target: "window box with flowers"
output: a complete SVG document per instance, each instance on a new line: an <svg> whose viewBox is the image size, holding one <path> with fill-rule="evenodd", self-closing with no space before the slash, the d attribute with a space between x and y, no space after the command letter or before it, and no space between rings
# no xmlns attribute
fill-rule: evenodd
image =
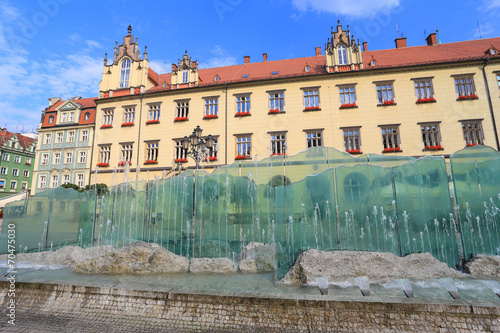
<svg viewBox="0 0 500 333"><path fill-rule="evenodd" d="M126 123L122 123L121 126L122 127L129 127L134 126L134 123L132 122L124 122Z"/></svg>
<svg viewBox="0 0 500 333"><path fill-rule="evenodd" d="M424 147L424 151L437 151L444 150L444 148L440 145L437 145L433 146L426 146Z"/></svg>
<svg viewBox="0 0 500 333"><path fill-rule="evenodd" d="M109 163L101 162L102 163L98 163L97 166L98 167L109 167Z"/></svg>
<svg viewBox="0 0 500 333"><path fill-rule="evenodd" d="M269 114L279 114L280 112L280 110L278 109L270 109L268 113Z"/></svg>
<svg viewBox="0 0 500 333"><path fill-rule="evenodd" d="M484 145L480 143L468 143L467 142L466 147L471 147L479 145Z"/></svg>
<svg viewBox="0 0 500 333"><path fill-rule="evenodd" d="M362 151L360 149L356 148L357 149L347 149L346 152L350 154L362 154Z"/></svg>
<svg viewBox="0 0 500 333"><path fill-rule="evenodd" d="M188 117L186 116L184 117L176 117L174 118L174 122L178 122L187 121L188 119Z"/></svg>
<svg viewBox="0 0 500 333"><path fill-rule="evenodd" d="M187 158L182 158L178 159L174 159L174 162L177 163L187 163Z"/></svg>
<svg viewBox="0 0 500 333"><path fill-rule="evenodd" d="M235 160L245 160L249 158L247 155L237 155L235 158Z"/></svg>
<svg viewBox="0 0 500 333"><path fill-rule="evenodd" d="M159 120L157 119L155 120L150 120L146 121L146 125L155 124L159 124Z"/></svg>
<svg viewBox="0 0 500 333"><path fill-rule="evenodd" d="M428 98L418 98L418 101L417 99L416 104L434 103L436 102L436 99L432 97Z"/></svg>
<svg viewBox="0 0 500 333"><path fill-rule="evenodd" d="M313 106L311 107L306 107L305 106L304 111L319 111L321 110L319 106Z"/></svg>
<svg viewBox="0 0 500 333"><path fill-rule="evenodd" d="M355 108L359 107L355 104L357 103L349 103L347 104L342 104L340 107L340 109L347 109Z"/></svg>
<svg viewBox="0 0 500 333"><path fill-rule="evenodd" d="M204 157L204 161L216 161L218 160L217 156L212 156L208 157Z"/></svg>
<svg viewBox="0 0 500 333"><path fill-rule="evenodd" d="M381 104L376 105L378 106L389 106L398 105L393 101L395 100L387 100L385 101Z"/></svg>
<svg viewBox="0 0 500 333"><path fill-rule="evenodd" d="M25 162L25 165L31 166L31 163L29 162Z"/></svg>
<svg viewBox="0 0 500 333"><path fill-rule="evenodd" d="M275 153L270 155L271 157L276 156L284 156L287 154L285 153Z"/></svg>
<svg viewBox="0 0 500 333"><path fill-rule="evenodd" d="M472 100L477 100L478 98L479 97L475 94L470 94L472 95L462 95L458 96L458 97L457 101Z"/></svg>
<svg viewBox="0 0 500 333"><path fill-rule="evenodd" d="M147 160L143 163L146 164L158 164L158 161L154 160Z"/></svg>
<svg viewBox="0 0 500 333"><path fill-rule="evenodd" d="M129 161L120 161L118 164L118 166L123 166L127 164L128 163L129 165L133 164Z"/></svg>
<svg viewBox="0 0 500 333"><path fill-rule="evenodd" d="M247 112L237 112L235 115L235 117L241 117L248 116L252 115L250 113L250 111L245 111Z"/></svg>
<svg viewBox="0 0 500 333"><path fill-rule="evenodd" d="M202 118L205 119L214 119L218 118L218 115L214 114L209 115L211 114L207 115L206 115Z"/></svg>
<svg viewBox="0 0 500 333"><path fill-rule="evenodd" d="M112 128L112 125L110 124L105 124L100 127L101 129Z"/></svg>
<svg viewBox="0 0 500 333"><path fill-rule="evenodd" d="M384 148L384 149L383 153L398 152L402 152L401 148L399 147L392 147L388 148Z"/></svg>

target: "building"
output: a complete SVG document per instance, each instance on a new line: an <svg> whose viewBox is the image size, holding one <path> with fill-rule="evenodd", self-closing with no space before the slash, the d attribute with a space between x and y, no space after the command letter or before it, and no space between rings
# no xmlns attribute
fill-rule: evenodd
<svg viewBox="0 0 500 333"><path fill-rule="evenodd" d="M98 182L112 184L113 170L120 170L129 164L133 173L139 165L142 179L157 177L180 164L185 168L194 166L194 161L187 157L181 141L199 125L205 139L209 133L215 139L202 164L207 170L240 160L259 159L274 155L293 155L309 147L328 146L356 155L366 153L417 156L448 155L467 146L479 144L500 148L498 135L500 102L500 38L495 38L440 44L435 33L430 34L422 46L408 47L406 38L397 38L393 49L369 51L367 43L356 42L340 23L332 30L323 50L318 46L310 57L270 61L266 52L258 62L251 62L249 57L244 57L243 64L225 67L200 69L197 62L191 59L186 51L170 73L159 74L149 67L147 47L142 54L130 28L121 45L115 44L112 62L105 57L102 77L96 102L96 125L91 173L98 167ZM47 162L44 179L37 175L37 183L46 187L49 177L61 177L60 173L50 174L52 162ZM48 159L53 146L42 137L39 152L46 151ZM44 125L51 115L45 111Z"/></svg>
<svg viewBox="0 0 500 333"><path fill-rule="evenodd" d="M90 176L95 120L95 98L84 98L76 97L65 101L60 98L51 98L49 107L43 111L42 120L38 129L39 135L36 164L34 174L36 185L33 192L36 193L48 188L54 188L66 183L72 183L82 187L90 183Z"/></svg>
<svg viewBox="0 0 500 333"><path fill-rule="evenodd" d="M34 139L18 133L14 133L7 131L4 127L0 131L0 153L1 157L0 164L0 199L23 192L29 191L32 187L33 167L35 160L35 152L37 141Z"/></svg>

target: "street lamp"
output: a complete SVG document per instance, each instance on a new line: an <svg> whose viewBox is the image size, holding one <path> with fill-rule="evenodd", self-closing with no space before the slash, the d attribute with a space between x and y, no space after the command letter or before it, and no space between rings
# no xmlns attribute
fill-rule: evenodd
<svg viewBox="0 0 500 333"><path fill-rule="evenodd" d="M210 134L205 141L201 136L203 131L198 124L189 137L185 136L182 140L182 147L186 152L186 156L191 156L195 161L196 165L196 169L198 169L202 158L206 151L208 147L212 147L214 144L214 139Z"/></svg>

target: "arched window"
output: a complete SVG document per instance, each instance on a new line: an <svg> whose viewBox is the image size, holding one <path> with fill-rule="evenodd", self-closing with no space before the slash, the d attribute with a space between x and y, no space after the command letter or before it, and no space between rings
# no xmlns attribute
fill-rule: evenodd
<svg viewBox="0 0 500 333"><path fill-rule="evenodd" d="M182 73L183 77L182 78L182 83L188 83L188 70L186 69L184 69Z"/></svg>
<svg viewBox="0 0 500 333"><path fill-rule="evenodd" d="M346 65L347 63L347 54L345 46L339 46L338 49L339 65Z"/></svg>
<svg viewBox="0 0 500 333"><path fill-rule="evenodd" d="M120 85L119 83L120 88L125 88L129 86L129 82L130 68L131 62L129 59L125 59L122 63L121 68L120 81Z"/></svg>

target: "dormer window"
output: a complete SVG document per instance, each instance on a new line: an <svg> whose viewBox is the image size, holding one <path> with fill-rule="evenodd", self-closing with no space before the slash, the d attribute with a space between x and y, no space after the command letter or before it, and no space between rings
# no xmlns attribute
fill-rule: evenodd
<svg viewBox="0 0 500 333"><path fill-rule="evenodd" d="M84 120L89 120L90 118L90 112L86 112L84 118Z"/></svg>
<svg viewBox="0 0 500 333"><path fill-rule="evenodd" d="M182 73L183 77L182 78L182 83L187 83L188 81L188 70L186 69L184 69Z"/></svg>
<svg viewBox="0 0 500 333"><path fill-rule="evenodd" d="M54 117L52 114L50 117L49 115L48 123L51 124L54 122Z"/></svg>
<svg viewBox="0 0 500 333"><path fill-rule="evenodd" d="M270 74L275 75L279 74L278 73L278 71L274 71Z"/></svg>
<svg viewBox="0 0 500 333"><path fill-rule="evenodd" d="M244 78L248 78L249 76L249 74L245 74L241 77Z"/></svg>
<svg viewBox="0 0 500 333"><path fill-rule="evenodd" d="M309 65L306 65L304 70L306 71L304 72L309 72L310 70L310 69Z"/></svg>
<svg viewBox="0 0 500 333"><path fill-rule="evenodd" d="M165 81L163 84L164 89L165 88L167 84L166 83Z"/></svg>
<svg viewBox="0 0 500 333"><path fill-rule="evenodd" d="M60 121L64 123L67 122L67 118L68 114L67 113L63 113L62 116L62 120Z"/></svg>
<svg viewBox="0 0 500 333"><path fill-rule="evenodd" d="M122 63L121 67L120 80L119 87L121 88L125 88L129 86L129 82L130 70L131 62L129 59L125 59Z"/></svg>
<svg viewBox="0 0 500 333"><path fill-rule="evenodd" d="M220 78L217 74L214 79L214 81L219 81L220 79Z"/></svg>
<svg viewBox="0 0 500 333"><path fill-rule="evenodd" d="M347 52L345 46L339 46L338 49L339 65L346 65L347 63Z"/></svg>

